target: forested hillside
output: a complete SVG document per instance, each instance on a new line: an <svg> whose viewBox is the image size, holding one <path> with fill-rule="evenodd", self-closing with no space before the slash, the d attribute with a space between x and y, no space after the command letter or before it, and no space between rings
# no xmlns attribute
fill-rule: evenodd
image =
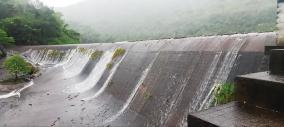
<svg viewBox="0 0 284 127"><path fill-rule="evenodd" d="M64 22L61 18L61 14L57 13L52 9L43 5L42 3L36 0L0 0L0 46L6 46L7 44L26 45L35 45L58 44L62 44L79 43L80 34L69 28Z"/></svg>
<svg viewBox="0 0 284 127"><path fill-rule="evenodd" d="M129 41L155 39L168 38L173 38L197 36L216 35L240 33L261 32L266 32L275 31L277 6L277 0L195 0L86 0L78 4L63 8L55 8L63 14L65 19L69 22L72 27L81 33L82 41L87 43L96 42L106 42Z"/></svg>

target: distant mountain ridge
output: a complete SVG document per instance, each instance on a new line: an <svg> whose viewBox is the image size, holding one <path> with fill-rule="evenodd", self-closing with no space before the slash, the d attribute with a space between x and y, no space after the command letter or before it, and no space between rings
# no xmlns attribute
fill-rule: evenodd
<svg viewBox="0 0 284 127"><path fill-rule="evenodd" d="M217 0L213 2L210 0L154 0L89 0L85 0L80 3L63 8L55 8L64 15L65 19L70 23L72 27L82 33L82 41L87 42L104 42L143 40L165 38L172 38L196 36L209 35L229 34L236 33L265 32L275 31L277 0L244 0L240 1L230 0Z"/></svg>

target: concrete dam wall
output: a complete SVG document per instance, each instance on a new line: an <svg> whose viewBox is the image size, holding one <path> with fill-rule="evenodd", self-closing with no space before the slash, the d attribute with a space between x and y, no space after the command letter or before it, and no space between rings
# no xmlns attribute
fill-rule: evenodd
<svg viewBox="0 0 284 127"><path fill-rule="evenodd" d="M20 51L30 62L39 65L42 69L42 75L33 81L33 85L22 91L20 96L15 96L0 100L0 126L109 126L186 126L187 122L186 118L189 112L197 111L209 107L212 100L212 91L214 86L228 82L232 82L236 75L262 71L267 70L267 59L264 55L264 45L274 45L276 42L276 33L256 33L254 34L243 34L176 39L154 40L148 41L95 44L77 45L51 46L39 46L21 47L14 50ZM122 48L126 50L125 54L116 58L112 58L116 48ZM103 51L102 56L98 59L91 59L91 53L97 50ZM48 54L55 51L60 51L61 55L54 55L58 57L52 57Z"/></svg>

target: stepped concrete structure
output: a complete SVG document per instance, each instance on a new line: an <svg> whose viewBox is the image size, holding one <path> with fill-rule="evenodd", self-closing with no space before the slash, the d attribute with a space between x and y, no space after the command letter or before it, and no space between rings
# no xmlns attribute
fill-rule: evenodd
<svg viewBox="0 0 284 127"><path fill-rule="evenodd" d="M190 114L188 118L189 127L215 126L226 127L244 126L271 127L284 127L284 102L282 101L284 97L284 67L283 69L284 61L284 49L273 49L269 51L270 57L269 71L265 72L254 73L245 75L237 76L235 80L236 86L236 101L228 104L219 106L203 111Z"/></svg>

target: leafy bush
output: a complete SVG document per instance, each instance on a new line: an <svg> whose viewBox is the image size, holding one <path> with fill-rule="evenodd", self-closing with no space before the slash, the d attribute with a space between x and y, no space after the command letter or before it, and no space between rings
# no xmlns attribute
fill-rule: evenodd
<svg viewBox="0 0 284 127"><path fill-rule="evenodd" d="M72 44L80 42L80 34L69 28L67 24L65 24L61 14L56 12L51 8L48 7L36 0L33 1L29 0L0 0L0 27L10 36L15 40L15 45L27 45L50 44ZM1 30L0 33L1 35Z"/></svg>
<svg viewBox="0 0 284 127"><path fill-rule="evenodd" d="M5 46L14 44L15 41L13 37L8 37L8 34L2 29L0 29L0 45L5 45Z"/></svg>
<svg viewBox="0 0 284 127"><path fill-rule="evenodd" d="M15 80L17 80L19 75L23 75L31 73L32 69L32 68L29 63L24 60L24 58L17 54L17 55L12 56L6 59L3 64L5 69L12 75L14 76Z"/></svg>
<svg viewBox="0 0 284 127"><path fill-rule="evenodd" d="M126 50L122 48L117 48L114 53L112 57L113 60L116 58L125 54Z"/></svg>
<svg viewBox="0 0 284 127"><path fill-rule="evenodd" d="M233 83L227 83L219 85L215 88L214 93L214 97L215 95L213 103L220 105L221 104L225 104L230 102L234 100L235 88L235 84Z"/></svg>
<svg viewBox="0 0 284 127"><path fill-rule="evenodd" d="M100 57L102 56L103 52L104 51L94 51L91 55L91 59L94 60L95 60Z"/></svg>
<svg viewBox="0 0 284 127"><path fill-rule="evenodd" d="M15 42L13 37L9 37L7 33L2 29L0 27L0 57L5 57L6 56L6 52L4 48L8 46L15 44L13 43Z"/></svg>

